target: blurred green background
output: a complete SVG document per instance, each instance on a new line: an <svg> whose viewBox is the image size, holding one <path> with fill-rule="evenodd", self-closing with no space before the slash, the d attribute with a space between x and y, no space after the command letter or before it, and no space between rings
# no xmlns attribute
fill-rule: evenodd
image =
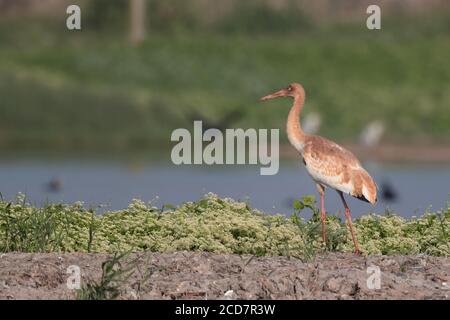
<svg viewBox="0 0 450 320"><path fill-rule="evenodd" d="M450 137L450 3L446 1L349 1L323 0L317 1L283 0L248 1L224 0L149 0L145 1L145 36L142 41L130 41L131 0L41 1L20 0L16 1L0 0L0 147L3 153L25 152L76 152L141 151L156 153L170 145L170 135L173 129L180 127L191 128L193 120L203 119L206 126L225 128L281 128L283 143L287 142L284 131L289 102L282 100L263 105L258 103L258 98L295 81L303 84L307 93L306 115L311 112L319 113L322 119L321 134L346 143L355 143L362 129L373 120L381 120L386 127L384 142L398 144L449 144ZM67 4L79 4L82 11L82 31L70 31L65 28ZM379 4L382 8L382 30L366 29L366 9L369 4Z"/></svg>

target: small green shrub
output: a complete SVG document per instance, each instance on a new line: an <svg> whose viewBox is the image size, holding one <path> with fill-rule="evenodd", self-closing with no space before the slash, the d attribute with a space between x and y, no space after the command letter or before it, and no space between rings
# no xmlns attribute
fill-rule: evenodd
<svg viewBox="0 0 450 320"><path fill-rule="evenodd" d="M102 274L100 280L97 282L92 279L85 283L83 285L81 289L77 291L77 300L112 300L117 298L121 293L121 287L134 273L133 267L128 265L123 265L122 260L127 257L127 253L117 254L116 252L112 257L106 260L102 264Z"/></svg>

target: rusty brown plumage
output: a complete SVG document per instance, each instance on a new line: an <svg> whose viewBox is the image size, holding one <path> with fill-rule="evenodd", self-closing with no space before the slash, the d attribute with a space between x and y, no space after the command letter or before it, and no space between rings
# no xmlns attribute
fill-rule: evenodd
<svg viewBox="0 0 450 320"><path fill-rule="evenodd" d="M334 142L319 136L305 134L301 127L300 116L305 100L305 92L302 86L297 83L292 83L286 88L261 98L262 101L278 97L292 97L294 102L289 114L287 122L287 134L290 142L299 152L303 156L303 161L308 172L315 182L321 197L321 213L322 222L323 240L326 242L324 198L325 188L329 187L336 190L339 194L344 205L347 219L349 223L351 233L355 246L355 252L359 251L355 233L351 220L350 211L343 195L345 193L364 201L375 204L377 199L377 186L369 174L362 166L358 159L349 151Z"/></svg>
<svg viewBox="0 0 450 320"><path fill-rule="evenodd" d="M354 155L349 151L335 143L323 137L315 136L305 135L304 147L301 153L304 159L305 165L310 174L316 182L348 194L361 200L367 201L372 204L376 203L376 195L377 189L376 184Z"/></svg>

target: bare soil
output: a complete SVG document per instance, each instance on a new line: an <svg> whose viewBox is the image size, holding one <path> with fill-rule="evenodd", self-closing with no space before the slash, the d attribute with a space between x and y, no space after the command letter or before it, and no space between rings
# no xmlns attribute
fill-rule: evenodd
<svg viewBox="0 0 450 320"><path fill-rule="evenodd" d="M374 256L364 257L351 254L338 253L319 256L308 262L286 257L257 257L197 252L178 252L174 253L150 253L134 254L126 259L135 259L133 276L121 285L121 299L450 299L450 258L431 257L423 255L409 256ZM69 254L47 253L43 254L7 253L0 256L0 299L72 299L76 297L75 291L67 289L67 268L71 265L80 266L82 282L94 280L98 281L101 275L101 265L109 256L102 254L89 254L75 253ZM368 279L371 275L367 267L379 268L381 276L380 289L376 289L376 280L372 289L368 288ZM146 273L151 275L146 281L142 281Z"/></svg>

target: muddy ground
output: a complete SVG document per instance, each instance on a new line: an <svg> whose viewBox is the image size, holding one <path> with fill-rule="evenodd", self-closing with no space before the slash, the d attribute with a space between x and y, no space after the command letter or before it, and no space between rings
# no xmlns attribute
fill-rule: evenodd
<svg viewBox="0 0 450 320"><path fill-rule="evenodd" d="M256 257L222 254L183 252L175 253L148 253L130 256L135 262L124 263L124 267L133 267L134 273L121 287L120 299L450 299L450 258L440 258L421 255L413 256L377 256L363 257L340 253L317 257L309 262L287 257ZM101 254L59 254L55 253L43 254L7 253L0 256L0 299L72 299L76 297L75 291L67 288L67 268L71 265L78 265L81 271L81 281L85 283L100 278L102 262L109 256ZM377 289L376 272L378 266L380 273L380 289Z"/></svg>

